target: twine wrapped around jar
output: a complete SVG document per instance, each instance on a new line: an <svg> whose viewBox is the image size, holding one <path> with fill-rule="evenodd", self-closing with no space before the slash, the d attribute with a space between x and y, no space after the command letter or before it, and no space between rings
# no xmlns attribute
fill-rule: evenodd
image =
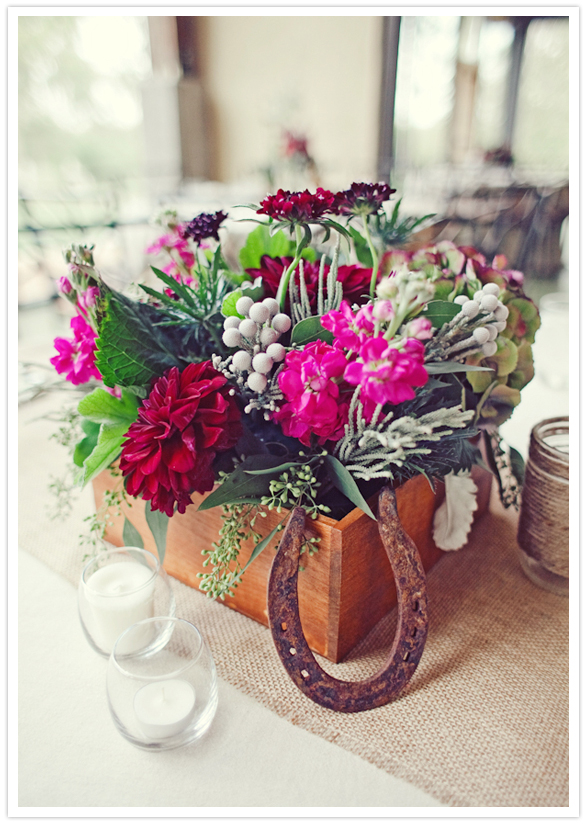
<svg viewBox="0 0 587 825"><path fill-rule="evenodd" d="M534 427L531 434L529 452L525 475L518 532L518 544L526 558L522 557L523 567L531 579L537 583L560 592L561 582L556 579L566 580L568 590L569 564L569 461L568 446L569 420L567 416L543 421ZM548 586L554 582L556 586ZM557 447L557 440L561 448Z"/></svg>

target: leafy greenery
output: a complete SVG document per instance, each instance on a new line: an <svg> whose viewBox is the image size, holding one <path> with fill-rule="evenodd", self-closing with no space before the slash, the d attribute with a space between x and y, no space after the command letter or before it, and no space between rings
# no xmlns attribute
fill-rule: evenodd
<svg viewBox="0 0 587 825"><path fill-rule="evenodd" d="M335 336L321 324L321 320L319 316L313 316L299 321L294 327L291 334L291 344L302 347L306 344L318 340L322 340L332 345Z"/></svg>
<svg viewBox="0 0 587 825"><path fill-rule="evenodd" d="M100 426L94 449L83 459L80 480L83 486L94 478L103 470L110 466L118 457L129 426L137 419L138 403L136 397L127 390L123 389L121 399L117 398L103 389L97 388L78 403L78 412L91 422Z"/></svg>

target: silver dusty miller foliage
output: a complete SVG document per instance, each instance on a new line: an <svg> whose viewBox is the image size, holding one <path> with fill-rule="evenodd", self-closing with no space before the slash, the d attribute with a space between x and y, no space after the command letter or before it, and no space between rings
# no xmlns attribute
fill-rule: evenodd
<svg viewBox="0 0 587 825"><path fill-rule="evenodd" d="M349 412L349 422L345 427L345 434L336 445L335 454L351 473L357 478L368 480L379 478L393 479L394 475L392 464L400 468L410 456L431 453L428 448L418 446L418 441L435 442L451 434L455 429L464 428L474 415L472 410L463 411L460 405L431 412L417 418L407 415L396 419L392 410L381 421L377 421L381 413L381 404L376 408L369 422L363 419L363 406L359 400L360 387L353 396Z"/></svg>

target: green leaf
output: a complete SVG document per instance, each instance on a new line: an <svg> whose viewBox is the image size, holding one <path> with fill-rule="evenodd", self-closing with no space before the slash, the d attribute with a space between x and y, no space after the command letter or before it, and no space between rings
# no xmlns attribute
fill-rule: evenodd
<svg viewBox="0 0 587 825"><path fill-rule="evenodd" d="M424 365L429 375L454 373L461 372L484 371L494 371L488 367L475 366L453 362L432 362Z"/></svg>
<svg viewBox="0 0 587 825"><path fill-rule="evenodd" d="M262 286L256 287L240 288L233 291L227 295L222 304L221 311L224 317L234 316L242 319L245 317L236 310L236 302L243 296L251 297L255 301L260 300L263 296L264 290Z"/></svg>
<svg viewBox="0 0 587 825"><path fill-rule="evenodd" d="M100 428L100 424L86 419L82 419L81 426L85 436L75 447L73 455L73 461L76 466L82 467L85 460L92 452L97 443Z"/></svg>
<svg viewBox="0 0 587 825"><path fill-rule="evenodd" d="M107 391L101 388L96 388L78 403L78 412L93 424L120 424L125 422L129 425L137 419L138 402L134 394L124 388L121 393L121 398L117 398Z"/></svg>
<svg viewBox="0 0 587 825"><path fill-rule="evenodd" d="M291 254L293 245L282 230L278 230L272 236L268 225L260 225L249 234L246 241L239 254L239 261L244 269L255 268L259 268L262 255L268 255L271 257L284 257Z"/></svg>
<svg viewBox="0 0 587 825"><path fill-rule="evenodd" d="M107 386L146 386L152 378L157 378L172 366L183 366L182 358L187 355L181 339L186 328L158 326L162 313L150 305L133 301L101 284L103 299L100 310L99 335L97 342L96 365Z"/></svg>
<svg viewBox="0 0 587 825"><path fill-rule="evenodd" d="M353 240L356 255L360 263L365 266L371 268L372 266L372 256L367 241L361 233L355 228L349 225L347 228Z"/></svg>
<svg viewBox="0 0 587 825"><path fill-rule="evenodd" d="M514 448L510 446L509 451L512 472L519 485L522 486L524 482L525 474L525 462L521 454Z"/></svg>
<svg viewBox="0 0 587 825"><path fill-rule="evenodd" d="M249 559L242 569L241 575L249 566L271 542L274 538L283 522L283 519L263 540L256 545Z"/></svg>
<svg viewBox="0 0 587 825"><path fill-rule="evenodd" d="M92 437L93 435L97 439L98 434L100 429L99 424L83 417L81 424L82 429L86 436Z"/></svg>
<svg viewBox="0 0 587 825"><path fill-rule="evenodd" d="M334 338L333 334L322 326L320 316L312 316L297 323L292 330L291 339L291 344L302 346L312 341L321 340L326 342L332 344Z"/></svg>
<svg viewBox="0 0 587 825"><path fill-rule="evenodd" d="M231 475L224 479L220 486L204 499L198 509L205 510L221 505L239 502L245 503L258 502L262 496L268 493L270 479L279 473L278 467L283 463L282 458L266 454L262 454L248 457L237 467ZM260 475L249 475L246 470L268 469L272 467L274 472Z"/></svg>
<svg viewBox="0 0 587 825"><path fill-rule="evenodd" d="M421 315L429 319L435 328L440 328L443 324L448 322L461 311L461 305L448 301L430 301Z"/></svg>
<svg viewBox="0 0 587 825"><path fill-rule="evenodd" d="M349 499L354 504L374 520L377 520L368 504L362 495L353 477L344 465L332 455L325 456L325 467L329 478L333 485Z"/></svg>
<svg viewBox="0 0 587 825"><path fill-rule="evenodd" d="M83 464L82 486L84 486L101 472L112 464L118 457L120 453L122 445L129 427L128 423L120 424L102 424L100 430L97 443L91 454L86 458Z"/></svg>
<svg viewBox="0 0 587 825"><path fill-rule="evenodd" d="M175 278L153 266L151 268L154 273L167 287L171 289L179 296L190 306L193 308L197 307L192 291L188 286L181 282L178 282Z"/></svg>
<svg viewBox="0 0 587 825"><path fill-rule="evenodd" d="M145 507L145 515L147 523L155 540L160 564L163 565L166 547L166 538L169 521L169 517L164 513L158 510L152 510L148 501Z"/></svg>
<svg viewBox="0 0 587 825"><path fill-rule="evenodd" d="M137 547L144 550L144 544L139 532L125 516L122 536L125 547Z"/></svg>

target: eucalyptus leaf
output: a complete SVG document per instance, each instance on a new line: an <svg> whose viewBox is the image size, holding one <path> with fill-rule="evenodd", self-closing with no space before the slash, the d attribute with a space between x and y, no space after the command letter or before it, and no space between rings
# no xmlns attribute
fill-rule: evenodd
<svg viewBox="0 0 587 825"><path fill-rule="evenodd" d="M139 532L125 516L122 536L125 547L137 547L144 550L144 544L141 536Z"/></svg>
<svg viewBox="0 0 587 825"><path fill-rule="evenodd" d="M362 495L353 477L344 465L332 455L325 456L325 467L329 478L333 485L349 499L354 504L374 520L377 520L368 504Z"/></svg>
<svg viewBox="0 0 587 825"><path fill-rule="evenodd" d="M453 362L432 362L424 365L429 375L440 374L445 374L461 372L486 371L492 371L490 367L474 366Z"/></svg>
<svg viewBox="0 0 587 825"><path fill-rule="evenodd" d="M158 510L152 510L148 501L145 507L145 517L148 525L155 540L160 564L163 565L166 547L166 540L169 518L166 514Z"/></svg>
<svg viewBox="0 0 587 825"><path fill-rule="evenodd" d="M260 475L273 474L287 470L291 468L300 465L296 462L290 462L286 462L275 467L270 467L262 469L250 470L245 470L245 473L249 475Z"/></svg>
<svg viewBox="0 0 587 825"><path fill-rule="evenodd" d="M224 504L252 502L258 503L261 497L269 493L269 483L272 477L279 473L278 467L283 463L282 458L266 454L261 454L248 457L237 467L231 475L224 479L220 486L206 497L199 506L198 510L206 510ZM273 472L260 475L248 475L247 470L271 469L273 467Z"/></svg>
<svg viewBox="0 0 587 825"><path fill-rule="evenodd" d="M320 316L312 316L302 320L295 325L292 331L291 340L292 345L302 346L313 341L320 340L332 344L334 338L333 334L322 326Z"/></svg>
<svg viewBox="0 0 587 825"><path fill-rule="evenodd" d="M461 306L452 302L436 300L428 303L426 309L420 314L424 317L429 319L435 328L439 328L456 316L461 310Z"/></svg>
<svg viewBox="0 0 587 825"><path fill-rule="evenodd" d="M241 575L249 566L270 543L278 532L280 527L283 522L280 522L264 539L255 546L249 559L241 570Z"/></svg>

